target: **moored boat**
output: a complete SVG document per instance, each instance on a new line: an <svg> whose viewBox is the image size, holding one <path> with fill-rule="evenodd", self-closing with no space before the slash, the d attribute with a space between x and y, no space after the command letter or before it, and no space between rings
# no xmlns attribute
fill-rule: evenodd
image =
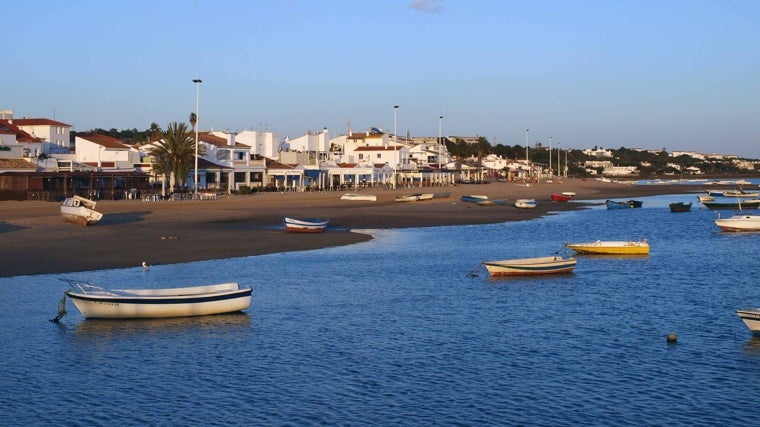
<svg viewBox="0 0 760 427"><path fill-rule="evenodd" d="M628 203L627 202L623 202L610 200L606 200L605 202L607 209L626 209L630 207Z"/></svg>
<svg viewBox="0 0 760 427"><path fill-rule="evenodd" d="M719 218L714 220L715 224L723 231L734 232L749 232L760 231L760 215L749 215L744 214L740 215L735 215L728 218Z"/></svg>
<svg viewBox="0 0 760 427"><path fill-rule="evenodd" d="M578 253L583 254L596 254L619 255L645 255L649 253L650 246L646 240L643 239L639 241L602 241L598 240L594 242L578 243L566 243L566 246Z"/></svg>
<svg viewBox="0 0 760 427"><path fill-rule="evenodd" d="M489 199L476 202L479 205L483 206L500 205L506 205L508 200L504 199Z"/></svg>
<svg viewBox="0 0 760 427"><path fill-rule="evenodd" d="M96 202L81 196L74 195L74 197L66 198L60 207L60 211L63 218L66 221L86 226L95 224L102 219L103 215L101 212L96 211Z"/></svg>
<svg viewBox="0 0 760 427"><path fill-rule="evenodd" d="M289 232L310 233L323 232L329 223L329 219L312 218L310 219L299 219L285 216L283 218L285 230Z"/></svg>
<svg viewBox="0 0 760 427"><path fill-rule="evenodd" d="M691 210L692 204L691 202L687 203L683 202L674 202L669 204L670 211L673 212L686 212Z"/></svg>
<svg viewBox="0 0 760 427"><path fill-rule="evenodd" d="M358 201L377 201L377 197L375 195L367 194L347 193L342 196L341 195L341 200Z"/></svg>
<svg viewBox="0 0 760 427"><path fill-rule="evenodd" d="M517 199L514 204L516 208L526 209L530 209L534 208L538 205L537 204L535 199Z"/></svg>
<svg viewBox="0 0 760 427"><path fill-rule="evenodd" d="M750 309L739 309L736 311L741 320L742 320L752 333L760 334L760 308L754 308Z"/></svg>
<svg viewBox="0 0 760 427"><path fill-rule="evenodd" d="M407 202L420 201L431 200L435 197L433 193L415 193L415 194L399 196L395 198L395 202Z"/></svg>
<svg viewBox="0 0 760 427"><path fill-rule="evenodd" d="M554 256L494 261L487 261L483 262L491 277L522 276L567 273L572 272L576 265L577 259L573 257L566 258L556 255Z"/></svg>
<svg viewBox="0 0 760 427"><path fill-rule="evenodd" d="M726 203L716 201L712 202L703 202L703 205L709 209L714 210L730 210L753 209L757 209L760 205L760 199L750 199L748 200Z"/></svg>
<svg viewBox="0 0 760 427"><path fill-rule="evenodd" d="M562 193L564 194L553 194L550 196L553 201L558 202L568 202L573 199L573 195L566 194Z"/></svg>
<svg viewBox="0 0 760 427"><path fill-rule="evenodd" d="M475 203L480 202L486 200L488 200L488 196L482 195L464 195L462 196L461 196L460 200L464 202L471 202Z"/></svg>
<svg viewBox="0 0 760 427"><path fill-rule="evenodd" d="M252 289L249 287L241 288L238 283L226 283L202 286L158 289L132 289L110 290L85 282L62 278L73 288L65 293L85 318L105 318L118 319L184 317L228 313L247 309L250 305Z"/></svg>

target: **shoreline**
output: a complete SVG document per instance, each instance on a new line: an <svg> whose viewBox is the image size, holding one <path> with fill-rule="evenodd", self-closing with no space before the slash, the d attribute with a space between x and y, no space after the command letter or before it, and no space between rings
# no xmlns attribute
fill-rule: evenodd
<svg viewBox="0 0 760 427"><path fill-rule="evenodd" d="M448 187L409 188L392 190L366 189L357 192L377 195L378 202L340 201L343 191L264 193L204 200L145 202L137 200L99 201L96 208L105 215L97 225L85 227L63 222L58 203L34 201L2 201L0 205L0 277L67 273L118 268L140 267L143 261L156 265L223 259L342 246L372 240L371 235L350 231L362 230L481 224L526 220L541 217L554 212L584 209L588 205L584 200L626 199L651 195L694 193L722 187L689 184L645 185L611 183L571 178L560 183L523 185L511 183L467 184ZM282 224L282 216L306 218L330 218L330 225L324 233L286 233ZM418 192L451 192L450 197L410 203L396 203L394 197ZM492 199L508 199L508 205L481 206L459 200L463 194L483 194ZM559 203L550 200L550 194L575 191L577 202ZM517 209L512 204L517 198L535 198L539 205L533 209Z"/></svg>

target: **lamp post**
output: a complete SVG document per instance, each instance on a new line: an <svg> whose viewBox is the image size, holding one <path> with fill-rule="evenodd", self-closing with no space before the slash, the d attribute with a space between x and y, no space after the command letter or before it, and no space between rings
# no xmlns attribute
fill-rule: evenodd
<svg viewBox="0 0 760 427"><path fill-rule="evenodd" d="M196 85L196 113L195 136L195 153L194 176L194 193L197 197L198 187L198 141L199 137L198 135L199 113L199 87L201 82L202 84L202 79L193 79L193 81Z"/></svg>
<svg viewBox="0 0 760 427"><path fill-rule="evenodd" d="M552 138L550 135L549 146L549 179L552 179L551 173L552 163Z"/></svg>
<svg viewBox="0 0 760 427"><path fill-rule="evenodd" d="M443 117L442 114L439 118L438 140L439 148L439 172L440 174L441 164L441 158L443 154L442 139L442 121Z"/></svg>
<svg viewBox="0 0 760 427"><path fill-rule="evenodd" d="M526 164L526 168L528 168L529 161L528 154L528 147L529 133L529 129L526 129L525 134L525 146Z"/></svg>
<svg viewBox="0 0 760 427"><path fill-rule="evenodd" d="M397 143L397 111L399 107L398 105L394 105L394 142L393 153L394 160L393 158L394 163L393 170L393 179L392 188L396 190L396 182L397 178L396 174L396 170L398 163L396 147Z"/></svg>

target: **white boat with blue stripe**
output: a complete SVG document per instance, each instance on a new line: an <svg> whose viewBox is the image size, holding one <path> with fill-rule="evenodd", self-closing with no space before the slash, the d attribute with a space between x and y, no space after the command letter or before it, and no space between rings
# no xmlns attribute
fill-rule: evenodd
<svg viewBox="0 0 760 427"><path fill-rule="evenodd" d="M572 272L576 265L577 259L573 257L564 258L558 255L553 256L495 261L487 261L483 262L491 277L518 276L568 273Z"/></svg>
<svg viewBox="0 0 760 427"><path fill-rule="evenodd" d="M85 318L106 318L117 319L187 317L235 312L247 309L250 305L252 289L249 287L241 288L238 283L226 283L191 287L156 289L132 289L108 290L87 282L68 279L60 279L69 283L72 289L65 293Z"/></svg>

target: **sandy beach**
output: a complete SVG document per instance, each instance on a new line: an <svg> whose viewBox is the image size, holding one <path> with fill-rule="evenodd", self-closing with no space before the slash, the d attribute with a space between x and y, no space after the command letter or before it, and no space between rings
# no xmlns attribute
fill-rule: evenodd
<svg viewBox="0 0 760 427"><path fill-rule="evenodd" d="M61 273L116 268L139 267L144 260L152 265L250 256L271 253L314 249L351 244L371 239L370 235L350 230L397 228L493 223L537 218L550 212L580 209L587 205L580 203L559 203L551 201L550 194L575 191L577 200L626 200L633 197L703 191L707 188L696 185L637 185L601 182L593 180L569 179L561 183L524 185L498 182L447 187L360 190L377 196L377 202L345 201L340 199L344 192L301 192L267 193L202 200L146 202L137 200L99 201L98 208L105 216L97 225L86 227L64 222L57 203L33 201L0 201L0 277ZM326 232L310 234L286 233L282 225L283 215L305 218L329 218L331 226ZM517 209L512 204L485 206L459 201L463 194L481 194L493 199L535 198L539 205L534 209ZM394 197L417 192L449 192L451 197L411 203L396 203Z"/></svg>

